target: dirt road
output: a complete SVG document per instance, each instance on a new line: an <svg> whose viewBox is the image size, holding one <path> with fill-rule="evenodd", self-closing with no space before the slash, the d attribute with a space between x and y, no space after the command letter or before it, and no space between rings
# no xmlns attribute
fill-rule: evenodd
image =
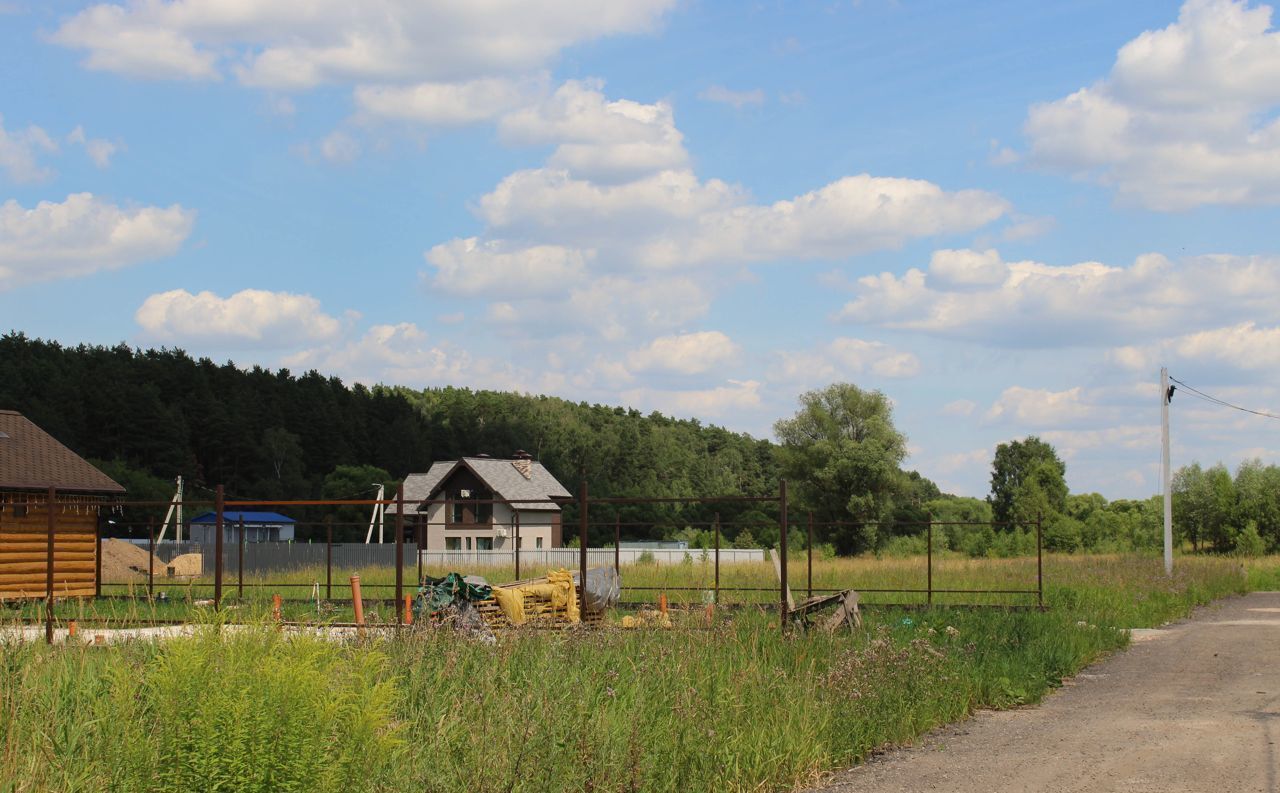
<svg viewBox="0 0 1280 793"><path fill-rule="evenodd" d="M1066 793L1105 791L1144 792L1280 793L1280 593L1272 592L1230 599L1198 611L1192 618L1154 631L1135 631L1132 648L1087 669L1037 707L1001 712L982 712L969 721L930 733L917 746L887 753L841 775L823 789L824 793L889 793L1023 791Z"/></svg>

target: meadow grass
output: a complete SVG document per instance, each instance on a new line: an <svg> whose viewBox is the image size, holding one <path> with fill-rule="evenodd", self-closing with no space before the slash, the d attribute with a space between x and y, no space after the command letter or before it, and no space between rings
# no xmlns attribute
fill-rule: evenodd
<svg viewBox="0 0 1280 793"><path fill-rule="evenodd" d="M962 718L976 708L1031 703L1098 655L1126 645L1128 627L1149 627L1185 614L1197 604L1273 581L1280 558L1242 564L1230 559L1180 558L1176 576L1166 579L1157 558L1048 557L1047 610L875 608L858 634L783 633L768 606L719 613L709 628L700 609L677 610L675 631L526 631L503 634L493 646L461 639L446 629L428 628L346 642L275 630L256 609L249 627L227 625L231 613L200 612L201 625L193 638L101 646L0 643L0 791L339 790L368 791L786 790L808 783L887 744L905 742L934 726ZM918 572L908 561L838 560L822 565L823 580L900 580ZM966 563L948 571L968 583L1003 581L1026 566L995 561Z"/></svg>

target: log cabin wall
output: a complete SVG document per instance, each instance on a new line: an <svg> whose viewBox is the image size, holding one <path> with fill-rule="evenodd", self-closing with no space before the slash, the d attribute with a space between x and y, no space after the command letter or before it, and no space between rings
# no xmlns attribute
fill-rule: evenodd
<svg viewBox="0 0 1280 793"><path fill-rule="evenodd" d="M46 597L48 514L47 496L20 494L20 498L29 503L25 510L10 503L0 505L0 600ZM90 597L95 595L98 505L87 502L55 505L54 552L54 597ZM16 494L6 494L12 502Z"/></svg>

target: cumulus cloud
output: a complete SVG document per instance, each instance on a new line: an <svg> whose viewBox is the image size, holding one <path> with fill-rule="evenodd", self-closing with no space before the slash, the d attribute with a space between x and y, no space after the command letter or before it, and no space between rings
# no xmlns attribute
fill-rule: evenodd
<svg viewBox="0 0 1280 793"><path fill-rule="evenodd" d="M617 181L663 170L683 168L688 161L682 135L676 127L671 106L664 102L646 104L628 100L608 100L602 92L603 84L600 80L569 80L543 101L508 114L499 123L500 135L509 143L521 145L556 145L547 163L548 169L564 172L572 177L602 181Z"/></svg>
<svg viewBox="0 0 1280 793"><path fill-rule="evenodd" d="M711 268L789 259L841 259L874 250L896 247L913 238L972 230L1001 217L1009 208L1003 198L981 191L949 191L923 180L858 175L843 178L803 195L770 204L755 204L746 190L716 179L700 179L692 170L669 104L607 99L599 81L569 81L543 100L505 115L499 123L500 134L507 143L554 146L544 166L512 172L477 202L476 211L487 227L481 236L442 243L426 252L426 281L456 293L495 297L499 303L488 307L491 320L520 324L521 332L551 333L572 325L592 327L607 341L621 341L654 331L673 331L706 311L711 291L727 280ZM919 363L911 356L877 361L870 367L889 376L912 375Z"/></svg>
<svg viewBox="0 0 1280 793"><path fill-rule="evenodd" d="M41 202L29 210L12 200L0 204L0 291L30 283L81 276L102 270L111 270L172 255L189 235L195 220L195 212L179 206L123 208L88 193L71 194L61 203Z"/></svg>
<svg viewBox="0 0 1280 793"><path fill-rule="evenodd" d="M86 67L157 79L215 79L233 72L243 84L296 90L327 83L396 83L457 80L527 72L542 66L566 46L613 34L651 30L674 0L627 0L605 4L586 14L574 0L553 0L536 4L511 0L483 3L406 3L393 0L250 3L228 3L217 0L133 0L120 4L106 3L92 6L67 19L51 37L55 43L86 52Z"/></svg>
<svg viewBox="0 0 1280 793"><path fill-rule="evenodd" d="M759 89L740 91L735 91L719 85L712 85L697 94L701 99L716 103L729 105L739 110L747 106L759 106L764 104L765 98L763 90Z"/></svg>
<svg viewBox="0 0 1280 793"><path fill-rule="evenodd" d="M104 139L88 138L82 126L78 125L67 137L67 142L73 144L82 146L86 153L98 168L107 168L110 164L110 160L117 150L117 145Z"/></svg>
<svg viewBox="0 0 1280 793"><path fill-rule="evenodd" d="M741 353L740 347L725 334L716 330L659 337L643 348L631 352L626 360L633 371L663 371L684 374L701 374L733 360Z"/></svg>
<svg viewBox="0 0 1280 793"><path fill-rule="evenodd" d="M718 417L738 411L751 410L761 407L760 382L753 380L729 380L726 384L708 389L678 390L666 390L642 388L623 391L620 395L624 402L648 410L658 410L679 416Z"/></svg>
<svg viewBox="0 0 1280 793"><path fill-rule="evenodd" d="M511 249L500 242L466 238L436 246L425 254L425 258L435 269L435 275L430 280L431 285L454 294L495 298L510 296L542 296L566 292L572 285L582 279L590 253L553 245Z"/></svg>
<svg viewBox="0 0 1280 793"><path fill-rule="evenodd" d="M321 310L319 301L307 295L251 289L243 290L224 298L209 291L193 294L183 288L150 295L135 313L135 320L149 336L159 340L186 343L194 342L268 348L285 348L336 337L342 331L342 322Z"/></svg>
<svg viewBox="0 0 1280 793"><path fill-rule="evenodd" d="M1280 326L1261 326L1253 321L1245 321L1176 336L1146 345L1132 345L1115 348L1109 351L1110 360L1122 368L1133 370L1152 370L1160 362L1172 364L1194 364L1198 370L1233 370L1237 372L1270 372L1280 365Z"/></svg>
<svg viewBox="0 0 1280 793"><path fill-rule="evenodd" d="M973 400L962 399L949 402L943 406L942 411L943 415L956 416L971 416L978 406Z"/></svg>
<svg viewBox="0 0 1280 793"><path fill-rule="evenodd" d="M1097 407L1086 400L1083 388L1077 387L1061 391L1014 386L1005 389L987 412L984 418L989 421L1006 421L1033 428L1050 428L1073 424L1082 420L1098 418L1100 412Z"/></svg>
<svg viewBox="0 0 1280 793"><path fill-rule="evenodd" d="M1033 164L1063 170L1115 187L1122 198L1158 210L1179 210L1206 204L1244 205L1280 203L1280 124L1275 115L1280 106L1280 34L1271 29L1272 8L1239 0L1187 0L1176 22L1161 30L1146 31L1120 49L1110 75L1059 100L1031 107L1025 126Z"/></svg>
<svg viewBox="0 0 1280 793"><path fill-rule="evenodd" d="M0 170L9 180L20 183L41 182L52 176L52 171L39 163L38 159L41 153L57 152L58 147L55 141L41 128L31 124L24 130L9 131L5 128L4 117L0 114Z"/></svg>
<svg viewBox="0 0 1280 793"><path fill-rule="evenodd" d="M918 374L921 367L919 359L911 352L903 351L881 342L845 337L839 337L813 350L796 350L782 353L770 374L770 380L808 387L852 378L868 373L887 378L908 378Z"/></svg>
<svg viewBox="0 0 1280 793"><path fill-rule="evenodd" d="M1271 297L1280 292L1280 257L1200 256L1176 263L1156 254L1141 255L1127 268L1092 262L1056 266L1033 261L1003 262L994 251L935 253L927 272L913 267L901 276L887 272L858 279L854 297L839 314L845 320L1011 347L1116 346L1117 340L1135 343L1172 333L1220 326L1230 319L1244 316L1280 321L1280 306Z"/></svg>
<svg viewBox="0 0 1280 793"><path fill-rule="evenodd" d="M361 113L372 119L398 120L438 126L459 126L492 120L525 104L540 82L496 77L457 82L426 82L409 85L366 85L355 88L355 102Z"/></svg>

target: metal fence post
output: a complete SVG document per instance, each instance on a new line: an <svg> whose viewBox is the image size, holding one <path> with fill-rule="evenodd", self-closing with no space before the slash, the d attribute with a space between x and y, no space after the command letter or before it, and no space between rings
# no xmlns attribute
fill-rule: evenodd
<svg viewBox="0 0 1280 793"><path fill-rule="evenodd" d="M401 625L403 620L402 612L399 606L403 601L403 547L404 533L403 529L404 513L404 492L403 481L397 487L396 501L397 511L395 525L396 537L395 541L396 567L395 584L396 622L397 626Z"/></svg>
<svg viewBox="0 0 1280 793"><path fill-rule="evenodd" d="M721 530L720 513L716 512L714 516L714 601L718 606L719 602L720 576L720 560Z"/></svg>
<svg viewBox="0 0 1280 793"><path fill-rule="evenodd" d="M615 513L615 541L614 546L615 554L615 573L620 577L620 513Z"/></svg>
<svg viewBox="0 0 1280 793"><path fill-rule="evenodd" d="M786 479L780 479L779 490L780 541L779 545L780 561L779 569L780 589L780 629L785 631L789 617L787 597L788 587L788 544L787 540L788 528L788 512Z"/></svg>
<svg viewBox="0 0 1280 793"><path fill-rule="evenodd" d="M332 601L332 521L326 518L326 600Z"/></svg>
<svg viewBox="0 0 1280 793"><path fill-rule="evenodd" d="M587 552L588 538L588 485L585 477L580 484L580 508L579 525L580 558L579 562L580 572L580 609L585 608L585 596L588 556Z"/></svg>
<svg viewBox="0 0 1280 793"><path fill-rule="evenodd" d="M148 529L149 533L148 542L148 569L147 590L149 599L154 596L154 589L153 585L154 575L155 545L155 517L148 517Z"/></svg>
<svg viewBox="0 0 1280 793"><path fill-rule="evenodd" d="M417 540L416 544L417 552L417 577L415 586L421 586L423 577L422 560L422 554L426 543L425 536L424 518L421 514L415 513L415 517Z"/></svg>
<svg viewBox="0 0 1280 793"><path fill-rule="evenodd" d="M215 547L215 579L214 608L219 610L222 596L223 573L224 515L224 485L218 484L215 493L215 522L216 526Z"/></svg>
<svg viewBox="0 0 1280 793"><path fill-rule="evenodd" d="M1037 601L1038 607L1042 609L1044 604L1043 599L1043 557L1042 526L1042 515L1038 514L1036 523L1037 535Z"/></svg>
<svg viewBox="0 0 1280 793"><path fill-rule="evenodd" d="M54 594L55 541L54 536L56 519L55 515L56 487L50 486L47 492L47 547L46 570L46 628L45 633L46 643L52 644L53 640L54 608L53 602Z"/></svg>
<svg viewBox="0 0 1280 793"><path fill-rule="evenodd" d="M812 579L813 567L813 515L811 511L808 513L807 554L807 597L813 598L813 583Z"/></svg>
<svg viewBox="0 0 1280 793"><path fill-rule="evenodd" d="M932 582L932 546L933 526L932 517L930 514L927 529L927 604L931 606L933 593Z"/></svg>
<svg viewBox="0 0 1280 793"><path fill-rule="evenodd" d="M238 528L239 532L238 541L238 557L237 572L238 576L237 587L237 597L243 600L244 592L244 557L246 540L243 516L241 515L238 522Z"/></svg>
<svg viewBox="0 0 1280 793"><path fill-rule="evenodd" d="M514 575L516 580L520 580L520 547L521 543L520 526L520 515L519 511L513 508L514 538Z"/></svg>

